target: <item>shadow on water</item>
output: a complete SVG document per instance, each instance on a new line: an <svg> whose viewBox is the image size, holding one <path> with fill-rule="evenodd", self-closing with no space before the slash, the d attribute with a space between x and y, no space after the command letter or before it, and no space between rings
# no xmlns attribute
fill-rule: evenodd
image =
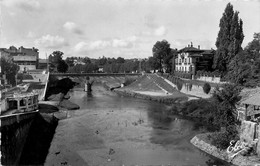
<svg viewBox="0 0 260 166"><path fill-rule="evenodd" d="M19 165L43 165L47 156L49 148L55 132L55 130L58 124L58 119L52 116L45 114L38 114L35 118L32 124L25 144L20 160Z"/></svg>
<svg viewBox="0 0 260 166"><path fill-rule="evenodd" d="M160 108L152 106L147 108L150 111L147 111L148 119L153 129L151 133L150 141L155 144L159 144L166 148L173 145L175 150L180 150L183 155L189 152L194 151L194 153L198 153L202 156L211 157L204 163L208 166L228 166L233 164L228 163L206 153L196 148L191 145L190 141L194 136L202 131L208 131L208 127L197 121L190 118L186 118L181 116L176 115L172 115L167 109L160 107Z"/></svg>

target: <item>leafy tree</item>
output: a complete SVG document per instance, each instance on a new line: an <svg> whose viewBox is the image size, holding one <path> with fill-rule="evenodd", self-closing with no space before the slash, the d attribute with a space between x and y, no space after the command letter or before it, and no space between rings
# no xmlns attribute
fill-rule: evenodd
<svg viewBox="0 0 260 166"><path fill-rule="evenodd" d="M155 70L159 69L160 65L158 61L155 57L149 57L148 62L149 65L152 70L154 70L155 73Z"/></svg>
<svg viewBox="0 0 260 166"><path fill-rule="evenodd" d="M1 72L6 75L6 78L9 84L15 85L16 83L15 76L18 72L19 70L19 66L14 63L13 62L10 58L2 56L0 57L1 59Z"/></svg>
<svg viewBox="0 0 260 166"><path fill-rule="evenodd" d="M82 60L82 62L86 64L90 64L91 62L90 58L86 57L85 56Z"/></svg>
<svg viewBox="0 0 260 166"><path fill-rule="evenodd" d="M176 62L174 61L175 59L173 58L177 55L177 51L175 49L171 49L170 53L165 57L164 57L163 61L166 68L166 73L171 73L173 68L173 64L174 66L173 62Z"/></svg>
<svg viewBox="0 0 260 166"><path fill-rule="evenodd" d="M63 60L61 60L60 62L59 60L57 67L57 71L60 72L64 73L67 72L68 68L68 64Z"/></svg>
<svg viewBox="0 0 260 166"><path fill-rule="evenodd" d="M208 94L210 92L211 88L210 84L209 83L205 83L203 86L203 89L204 93Z"/></svg>
<svg viewBox="0 0 260 166"><path fill-rule="evenodd" d="M240 51L242 50L241 44L242 44L244 38L243 31L243 22L238 16L239 12L238 11L234 12L233 7L230 2L228 3L223 14L222 19L221 17L219 26L220 28L217 39L216 44L217 49L214 57L214 61L213 68L223 72L227 72L227 66L230 62L233 57Z"/></svg>
<svg viewBox="0 0 260 166"><path fill-rule="evenodd" d="M49 67L50 72L57 71L57 67L58 65L62 60L63 52L59 51L54 51L49 57L50 66Z"/></svg>
<svg viewBox="0 0 260 166"><path fill-rule="evenodd" d="M67 57L66 60L65 60L69 67L73 67L74 65L74 60L78 58L75 57Z"/></svg>
<svg viewBox="0 0 260 166"><path fill-rule="evenodd" d="M103 56L103 57L98 59L98 65L101 65L102 66L106 64L107 62L107 58Z"/></svg>
<svg viewBox="0 0 260 166"><path fill-rule="evenodd" d="M236 84L242 85L243 86L247 86L254 87L258 85L260 85L260 51L259 53L260 47L260 33L256 33L255 32L253 41L249 43L246 47L244 51L242 51L239 53L233 58L228 66L229 70L227 74L227 79Z"/></svg>
<svg viewBox="0 0 260 166"><path fill-rule="evenodd" d="M116 60L117 63L124 63L125 59L121 57L118 57Z"/></svg>
<svg viewBox="0 0 260 166"><path fill-rule="evenodd" d="M159 68L162 73L162 65L164 58L168 56L169 55L171 51L170 44L169 45L168 41L164 40L160 41L157 41L153 47L152 51L153 53L153 57L157 59L159 62Z"/></svg>
<svg viewBox="0 0 260 166"><path fill-rule="evenodd" d="M236 118L237 117L236 104L240 101L241 97L240 95L241 89L239 86L231 84L225 84L223 87L223 89L216 88L213 94L213 99L218 106L217 112L216 113L216 117L220 120L215 122L219 123L216 125L219 125L225 127L232 125L235 125L237 121Z"/></svg>
<svg viewBox="0 0 260 166"><path fill-rule="evenodd" d="M254 38L252 42L248 43L248 44L245 49L252 54L254 54L256 56L260 56L260 32L258 33L254 33L253 39Z"/></svg>

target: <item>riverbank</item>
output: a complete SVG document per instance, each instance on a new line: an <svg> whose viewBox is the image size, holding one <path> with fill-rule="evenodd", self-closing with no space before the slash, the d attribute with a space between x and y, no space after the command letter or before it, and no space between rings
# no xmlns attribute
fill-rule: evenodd
<svg viewBox="0 0 260 166"><path fill-rule="evenodd" d="M146 76L141 76L134 81L130 84L126 86L121 87L120 84L116 83L111 83L108 81L103 81L102 84L107 90L112 90L116 93L122 96L128 96L140 99L155 101L161 103L171 104L176 103L176 104L181 103L182 103L188 100L189 98L188 96L176 90L171 91L170 93L166 91L166 90L162 88L152 80Z"/></svg>
<svg viewBox="0 0 260 166"><path fill-rule="evenodd" d="M100 85L94 84L91 96L81 90L76 89L70 92L71 101L79 105L80 109L74 112L71 117L60 121L55 134L44 165L105 165L109 166L132 165L205 165L205 163L212 163L216 165L226 165L217 159L202 152L198 149L190 144L190 139L197 134L202 132L203 128L197 128L195 122L180 116L168 114L169 106L157 102L153 102L146 100L140 100L130 97L123 97L117 94L112 91L108 91Z"/></svg>
<svg viewBox="0 0 260 166"><path fill-rule="evenodd" d="M175 95L169 95L153 92L145 92L139 91L141 92L128 91L119 89L115 89L114 92L120 95L125 96L130 96L135 98L148 100L155 101L160 103L173 104L179 104L184 102L188 100L188 97L184 95L180 95L179 93Z"/></svg>
<svg viewBox="0 0 260 166"><path fill-rule="evenodd" d="M192 138L190 142L195 146L203 151L204 151L209 154L220 159L236 165L241 166L254 166L259 165L260 161L258 157L256 155L250 156L243 156L239 154L233 158L232 159L230 158L228 153L224 150L221 150L210 143L208 136L212 133L202 133L204 134L199 134Z"/></svg>
<svg viewBox="0 0 260 166"><path fill-rule="evenodd" d="M46 97L45 97L47 101L40 102L39 107L41 113L53 113L58 114L62 113L67 110L72 110L79 109L79 107L77 104L73 103L69 100L70 97L68 92L78 84L78 83L75 82L68 78L60 79L59 81L56 77L52 77L49 82L46 94ZM60 113L55 113L58 112Z"/></svg>

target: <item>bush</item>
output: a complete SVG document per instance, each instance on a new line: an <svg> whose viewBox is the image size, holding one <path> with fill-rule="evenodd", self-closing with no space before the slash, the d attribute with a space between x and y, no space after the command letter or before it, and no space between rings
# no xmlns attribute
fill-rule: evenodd
<svg viewBox="0 0 260 166"><path fill-rule="evenodd" d="M178 80L176 84L177 85L177 89L180 91L181 90L183 86L183 82L180 80Z"/></svg>
<svg viewBox="0 0 260 166"><path fill-rule="evenodd" d="M205 83L203 87L203 89L204 93L208 94L210 92L211 88L211 87L209 83Z"/></svg>
<svg viewBox="0 0 260 166"><path fill-rule="evenodd" d="M125 86L129 85L135 81L136 81L136 78L130 77L126 77L125 80L124 84Z"/></svg>
<svg viewBox="0 0 260 166"><path fill-rule="evenodd" d="M212 144L218 148L222 149L226 149L230 144L230 141L233 140L238 140L239 138L237 129L235 125L231 125L229 126L228 126L224 132L213 133L211 137L212 141Z"/></svg>
<svg viewBox="0 0 260 166"><path fill-rule="evenodd" d="M192 83L189 83L189 91L193 90L192 89Z"/></svg>

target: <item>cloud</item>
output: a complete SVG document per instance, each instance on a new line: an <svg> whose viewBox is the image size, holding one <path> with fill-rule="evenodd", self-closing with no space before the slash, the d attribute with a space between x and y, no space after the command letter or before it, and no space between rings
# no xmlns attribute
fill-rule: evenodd
<svg viewBox="0 0 260 166"><path fill-rule="evenodd" d="M107 41L97 40L99 41L87 42L81 42L77 43L74 47L75 52L80 53L85 53L90 51L101 50L111 45L112 44L108 41Z"/></svg>
<svg viewBox="0 0 260 166"><path fill-rule="evenodd" d="M30 31L29 31L27 35L28 38L34 38L35 37L35 33Z"/></svg>
<svg viewBox="0 0 260 166"><path fill-rule="evenodd" d="M64 29L65 29L71 32L78 34L83 34L83 31L73 22L67 22L63 25Z"/></svg>
<svg viewBox="0 0 260 166"><path fill-rule="evenodd" d="M157 25L155 22L155 16L153 14L149 14L145 16L144 19L144 23L147 27L151 28L155 28Z"/></svg>
<svg viewBox="0 0 260 166"><path fill-rule="evenodd" d="M158 28L154 30L154 35L157 36L162 36L166 34L167 32L166 28L163 26L162 26L158 27Z"/></svg>
<svg viewBox="0 0 260 166"><path fill-rule="evenodd" d="M74 46L74 51L78 53L86 53L92 51L97 51L105 49L110 47L115 48L132 48L137 39L137 37L136 36L132 36L124 39L117 39L105 40L101 40L86 42L83 41L78 43Z"/></svg>
<svg viewBox="0 0 260 166"><path fill-rule="evenodd" d="M165 26L161 26L154 28L146 30L147 31L143 31L142 30L141 35L148 36L152 36L150 37L155 36L163 36L167 34L167 28L166 30Z"/></svg>
<svg viewBox="0 0 260 166"><path fill-rule="evenodd" d="M41 47L48 48L60 48L68 45L68 44L63 37L57 36L52 36L48 34L48 35L43 36L40 38L34 41L35 44Z"/></svg>
<svg viewBox="0 0 260 166"><path fill-rule="evenodd" d="M40 3L36 0L2 0L2 4L8 7L14 7L24 10L28 11L32 11L36 10L40 8Z"/></svg>

